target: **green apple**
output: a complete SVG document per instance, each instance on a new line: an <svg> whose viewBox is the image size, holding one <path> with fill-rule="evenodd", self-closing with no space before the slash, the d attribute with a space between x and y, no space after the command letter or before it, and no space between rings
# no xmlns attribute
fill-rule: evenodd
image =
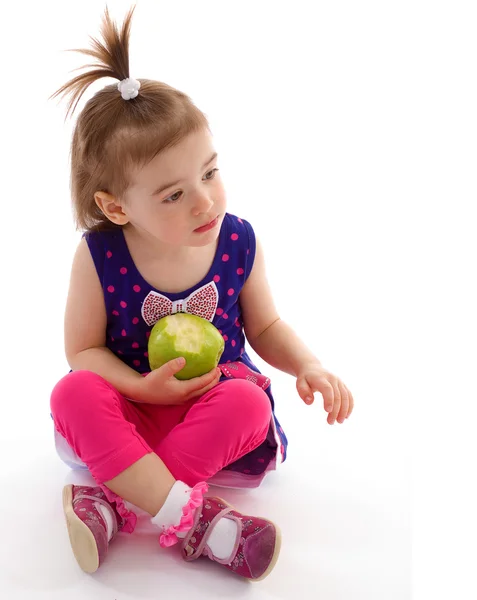
<svg viewBox="0 0 477 600"><path fill-rule="evenodd" d="M175 375L176 379L184 380L200 376L210 371L217 366L224 350L225 345L223 337L214 325L204 318L187 313L177 313L160 319L153 327L148 342L148 349L149 363L152 370L156 369L175 358L182 357L186 358L186 366Z"/></svg>

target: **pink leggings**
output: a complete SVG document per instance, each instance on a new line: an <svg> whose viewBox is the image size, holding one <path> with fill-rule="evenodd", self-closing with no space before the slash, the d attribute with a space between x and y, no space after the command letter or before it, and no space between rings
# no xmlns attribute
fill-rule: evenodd
<svg viewBox="0 0 477 600"><path fill-rule="evenodd" d="M175 478L192 486L211 477L226 466L258 447L266 438L272 416L270 400L265 392L257 385L244 379L231 379L221 382L202 396L179 406L167 406L135 403L127 399L102 377L90 371L75 371L65 376L54 388L51 398L51 410L56 428L88 468L95 479L111 499L116 501L120 510L124 505L103 483L112 479L148 453L156 452Z"/></svg>

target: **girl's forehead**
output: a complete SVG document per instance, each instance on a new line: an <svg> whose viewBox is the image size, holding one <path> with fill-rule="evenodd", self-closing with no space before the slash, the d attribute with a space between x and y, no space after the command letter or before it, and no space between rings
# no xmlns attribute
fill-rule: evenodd
<svg viewBox="0 0 477 600"><path fill-rule="evenodd" d="M160 183L163 178L173 178L180 179L185 178L189 175L195 176L196 172L203 168L212 158L215 153L212 136L207 132L200 131L192 133L181 140L175 145L165 149L158 154L146 165L142 168L136 171L133 178L135 183L139 185L150 182L153 183Z"/></svg>
<svg viewBox="0 0 477 600"><path fill-rule="evenodd" d="M155 167L160 166L172 169L179 167L183 168L190 165L193 168L196 163L202 165L205 159L209 157L214 151L213 141L211 136L201 132L190 134L174 146L166 149L157 155L151 162Z"/></svg>

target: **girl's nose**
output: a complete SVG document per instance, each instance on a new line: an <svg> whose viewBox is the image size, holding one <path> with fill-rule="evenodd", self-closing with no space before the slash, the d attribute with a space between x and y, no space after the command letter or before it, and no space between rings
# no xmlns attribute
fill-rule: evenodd
<svg viewBox="0 0 477 600"><path fill-rule="evenodd" d="M209 212L214 203L208 195L204 194L197 194L194 205L194 215L196 216L200 214Z"/></svg>

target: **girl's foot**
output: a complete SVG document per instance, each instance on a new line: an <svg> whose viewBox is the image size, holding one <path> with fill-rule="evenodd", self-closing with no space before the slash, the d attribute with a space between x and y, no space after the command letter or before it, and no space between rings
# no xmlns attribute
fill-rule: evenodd
<svg viewBox="0 0 477 600"><path fill-rule="evenodd" d="M215 497L205 497L202 506L197 509L193 526L187 534L182 545L182 552L184 560L189 561L195 560L201 556L206 556L233 572L252 581L259 581L268 576L273 569L278 559L281 545L281 534L279 528L273 523L266 519L242 514L236 510L223 499ZM235 540L230 554L224 558L218 558L208 544L208 539L220 519L226 519L232 521L236 526Z"/></svg>
<svg viewBox="0 0 477 600"><path fill-rule="evenodd" d="M88 573L94 573L103 561L107 553L109 543L123 526L125 522L116 510L115 506L109 502L100 487L92 487L68 485L63 488L63 506L71 544L73 552L81 568Z"/></svg>
<svg viewBox="0 0 477 600"><path fill-rule="evenodd" d="M165 502L158 514L152 518L152 522L162 530L159 540L162 547L169 547L181 541L183 558L187 561L192 561L204 556L222 565L229 570L249 580L258 581L268 576L273 569L278 559L281 543L281 534L279 528L267 519L242 514L221 498L204 496L209 486L203 481L191 488L181 481L176 481L171 489Z"/></svg>

